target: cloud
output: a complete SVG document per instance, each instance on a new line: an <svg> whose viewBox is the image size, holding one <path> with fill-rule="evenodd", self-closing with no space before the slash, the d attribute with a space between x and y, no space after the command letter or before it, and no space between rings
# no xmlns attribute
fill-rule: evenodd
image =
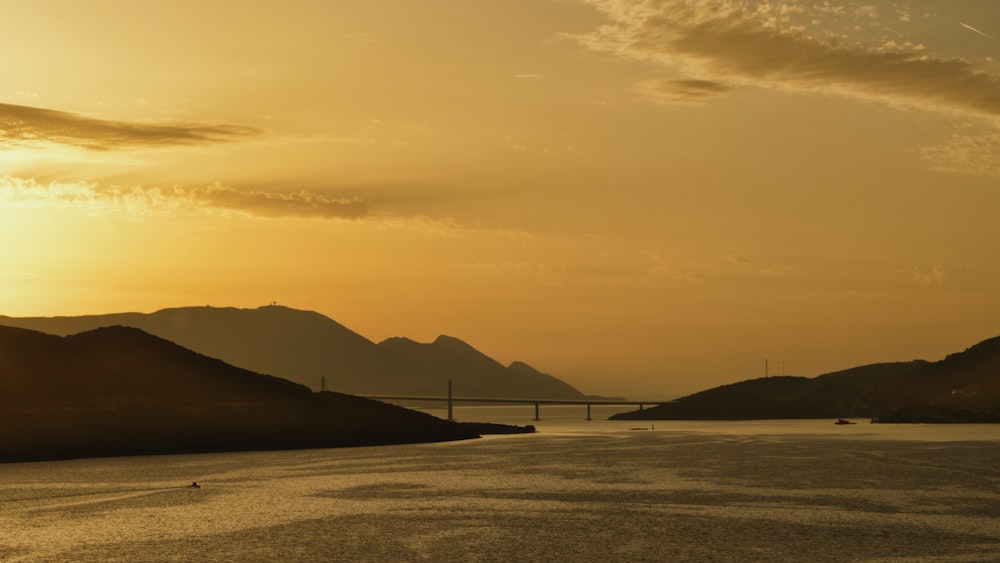
<svg viewBox="0 0 1000 563"><path fill-rule="evenodd" d="M336 218L358 218L367 214L367 206L364 201L357 197L351 198L333 198L304 190L285 193L241 190L216 184L205 188L191 190L190 194L204 205L229 210L239 211L261 217L291 217L327 219Z"/></svg>
<svg viewBox="0 0 1000 563"><path fill-rule="evenodd" d="M925 148L921 152L923 157L932 163L935 169L946 172L962 174L994 176L1000 176L1000 134L995 132L978 135L953 135L949 140L942 144Z"/></svg>
<svg viewBox="0 0 1000 563"><path fill-rule="evenodd" d="M677 281L689 281L693 282L700 281L698 273L692 270L679 269L661 256L658 252L650 250L642 250L647 259L646 274L653 279L661 279Z"/></svg>
<svg viewBox="0 0 1000 563"><path fill-rule="evenodd" d="M676 103L684 104L699 103L730 93L731 88L721 83L705 80L690 79L688 80L653 80L640 82L636 87L637 91L656 102L669 104Z"/></svg>
<svg viewBox="0 0 1000 563"><path fill-rule="evenodd" d="M325 219L351 219L363 217L368 212L366 203L359 198L333 198L307 191L281 192L254 190L243 190L218 184L197 188L142 186L104 186L97 183L79 182L52 182L45 184L32 180L5 176L0 179L0 203L11 206L37 207L48 206L78 208L96 215L126 214L139 216L210 211L236 212L256 217L271 218L287 217Z"/></svg>
<svg viewBox="0 0 1000 563"><path fill-rule="evenodd" d="M936 265L928 270L921 269L920 267L913 267L913 278L915 283L922 284L940 284L945 282L945 270L942 266Z"/></svg>
<svg viewBox="0 0 1000 563"><path fill-rule="evenodd" d="M259 130L250 127L235 125L214 125L191 123L159 124L106 120L89 117L74 113L35 107L0 103L0 147L39 142L47 142L75 146L93 150L105 150L127 148L209 144L231 141L258 134Z"/></svg>
<svg viewBox="0 0 1000 563"><path fill-rule="evenodd" d="M565 274L567 270L566 266L558 263L539 263L522 261L520 262L502 262L502 263L483 261L479 261L467 266L471 270L489 273L490 274L527 274L545 276L553 276Z"/></svg>
<svg viewBox="0 0 1000 563"><path fill-rule="evenodd" d="M967 24L959 22L959 25L966 29L986 38L993 39L992 36L976 28Z"/></svg>
<svg viewBox="0 0 1000 563"><path fill-rule="evenodd" d="M731 0L582 0L610 16L612 23L575 38L591 49L614 52L626 57L653 61L679 70L697 79L790 91L829 93L881 101L890 104L997 119L1000 115L1000 75L979 70L966 60L928 56L917 46L879 40L877 45L848 40L841 34L809 34L810 22L824 18L876 18L879 13L870 6L854 6L840 12L830 12L827 5L810 5L762 0L755 2Z"/></svg>
<svg viewBox="0 0 1000 563"><path fill-rule="evenodd" d="M751 259L741 255L737 255L729 255L725 257L730 263L738 265L748 264L751 263Z"/></svg>

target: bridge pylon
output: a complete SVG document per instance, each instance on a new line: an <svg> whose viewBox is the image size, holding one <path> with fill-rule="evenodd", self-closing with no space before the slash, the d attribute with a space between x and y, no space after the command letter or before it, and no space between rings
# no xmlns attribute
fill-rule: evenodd
<svg viewBox="0 0 1000 563"><path fill-rule="evenodd" d="M452 380L449 378L447 387L448 391L447 407L448 417L448 421L454 421L453 410L453 401L452 384Z"/></svg>

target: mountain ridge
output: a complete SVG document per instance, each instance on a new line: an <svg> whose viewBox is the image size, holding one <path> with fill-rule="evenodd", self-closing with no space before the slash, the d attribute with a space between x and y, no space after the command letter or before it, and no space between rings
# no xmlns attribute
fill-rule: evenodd
<svg viewBox="0 0 1000 563"><path fill-rule="evenodd" d="M563 381L534 369L509 369L458 338L441 334L431 343L419 343L404 337L392 337L376 343L319 313L274 305L252 309L225 307L186 307L162 309L151 313L123 313L62 317L0 317L0 324L62 335L77 333L102 326L117 325L133 326L185 347L245 369L289 379L318 391L325 381L326 388L349 394L444 395L448 379L453 381L455 392L467 396L570 399L585 398L583 393Z"/></svg>
<svg viewBox="0 0 1000 563"><path fill-rule="evenodd" d="M452 440L478 437L472 429L427 414L363 398L332 392L313 393L308 387L287 380L238 368L132 327L109 326L64 337L19 328L0 326L0 462L119 455L324 447Z"/></svg>

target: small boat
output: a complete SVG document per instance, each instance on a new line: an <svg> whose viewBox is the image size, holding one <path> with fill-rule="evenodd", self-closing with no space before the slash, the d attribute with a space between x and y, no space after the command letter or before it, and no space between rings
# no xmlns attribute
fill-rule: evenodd
<svg viewBox="0 0 1000 563"><path fill-rule="evenodd" d="M835 423L837 425L848 425L855 424L857 423L844 419L840 418L842 419L838 419Z"/></svg>

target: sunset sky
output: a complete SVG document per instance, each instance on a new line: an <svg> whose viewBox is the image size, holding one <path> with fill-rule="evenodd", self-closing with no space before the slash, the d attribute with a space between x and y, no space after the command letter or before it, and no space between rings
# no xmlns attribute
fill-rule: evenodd
<svg viewBox="0 0 1000 563"><path fill-rule="evenodd" d="M318 311L375 341L397 335L428 342L441 333L458 337L502 362L522 360L589 393L665 398L762 375L766 358L771 372L810 376L872 362L941 358L1000 332L1000 4L994 0L909 1L627 0L300 0L212 1L4 0L0 32L0 315L44 316L141 311L192 305L255 307L271 303Z"/></svg>

